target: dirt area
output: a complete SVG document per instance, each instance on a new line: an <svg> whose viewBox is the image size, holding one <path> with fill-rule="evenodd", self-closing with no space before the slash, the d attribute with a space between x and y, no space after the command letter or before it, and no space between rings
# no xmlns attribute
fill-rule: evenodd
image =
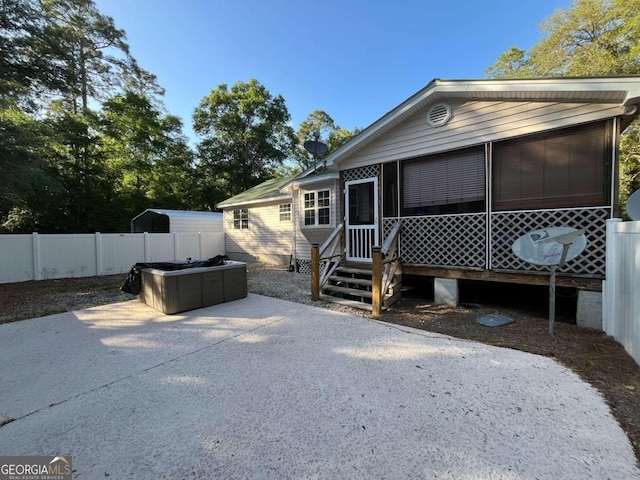
<svg viewBox="0 0 640 480"><path fill-rule="evenodd" d="M461 306L456 308L432 304L432 289L426 279L408 278L402 299L380 317L382 321L403 325L494 345L551 357L575 372L599 391L610 406L614 416L628 435L640 463L640 368L618 343L603 333L577 327L573 322L575 315L575 294L569 291L558 290L558 316L553 337L548 332L547 292L545 287L520 288L516 286L470 282L460 284ZM50 280L12 284L0 284L0 323L8 322L128 300L136 297L118 291L125 275L115 275L102 277ZM311 304L308 292L308 276L288 272L283 268L254 265L249 268L249 292ZM477 317L486 314L497 314L514 319L513 323L499 327L487 327L476 322ZM365 313L318 301L317 306L351 312L361 317Z"/></svg>
<svg viewBox="0 0 640 480"><path fill-rule="evenodd" d="M128 300L136 297L123 293L119 289L123 282L125 274L107 276L35 281L24 282L9 284L0 284L0 324L30 318L34 318L63 312L76 310Z"/></svg>

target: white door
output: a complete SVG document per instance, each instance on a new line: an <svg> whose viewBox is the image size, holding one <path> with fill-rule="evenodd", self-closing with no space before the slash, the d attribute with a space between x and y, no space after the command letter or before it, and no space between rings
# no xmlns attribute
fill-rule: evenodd
<svg viewBox="0 0 640 480"><path fill-rule="evenodd" d="M345 185L345 194L346 216L345 220L346 232L346 259L350 261L371 262L372 256L372 247L379 244L378 219L378 178L368 178L363 180L348 181Z"/></svg>

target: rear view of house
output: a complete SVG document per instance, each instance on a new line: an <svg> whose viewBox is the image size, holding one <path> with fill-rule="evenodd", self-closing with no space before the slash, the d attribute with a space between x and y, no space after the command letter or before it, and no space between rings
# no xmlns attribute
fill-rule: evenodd
<svg viewBox="0 0 640 480"><path fill-rule="evenodd" d="M280 187L291 201L295 257L299 265L311 264L311 244L323 245L319 250L320 290L329 297L367 302L372 296L369 282L374 247L382 247L385 284L395 292L382 292L390 302L396 299L402 272L430 276L455 294L458 279L540 284L548 282L547 272L517 258L510 247L518 237L534 229L563 226L585 230L588 244L584 253L561 269L558 284L577 287L582 295L587 291L599 292L605 272L605 222L618 212L618 160L620 133L637 117L640 100L640 77L607 77L511 80L434 80L326 158L321 174L310 169Z"/></svg>

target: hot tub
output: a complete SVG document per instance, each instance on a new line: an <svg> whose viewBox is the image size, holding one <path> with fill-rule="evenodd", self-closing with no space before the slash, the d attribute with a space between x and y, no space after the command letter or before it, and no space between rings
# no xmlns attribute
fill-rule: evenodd
<svg viewBox="0 0 640 480"><path fill-rule="evenodd" d="M141 284L139 299L148 305L167 314L173 314L189 310L210 306L243 298L247 296L247 274L246 263L231 261L227 261L225 265L202 267L190 267L186 263L182 269L175 269L181 266L175 264L168 270L156 268L141 268Z"/></svg>

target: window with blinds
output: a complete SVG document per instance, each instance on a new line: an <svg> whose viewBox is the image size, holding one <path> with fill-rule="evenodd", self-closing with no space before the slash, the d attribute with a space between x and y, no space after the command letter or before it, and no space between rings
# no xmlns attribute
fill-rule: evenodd
<svg viewBox="0 0 640 480"><path fill-rule="evenodd" d="M482 211L484 207L485 189L485 161L484 146L441 154L403 162L402 169L403 182L402 187L403 215L417 215L447 213L462 213Z"/></svg>
<svg viewBox="0 0 640 480"><path fill-rule="evenodd" d="M600 122L577 127L493 143L493 210L508 210L575 207L608 205L610 201L610 171L612 148L610 122Z"/></svg>

